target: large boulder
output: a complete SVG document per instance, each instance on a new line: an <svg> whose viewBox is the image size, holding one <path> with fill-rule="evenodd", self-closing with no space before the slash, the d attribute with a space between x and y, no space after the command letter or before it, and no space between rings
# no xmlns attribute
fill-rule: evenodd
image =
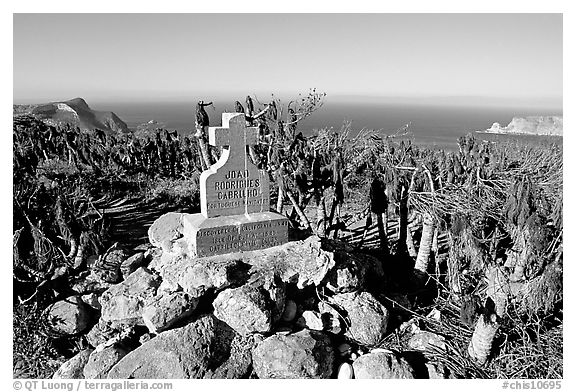
<svg viewBox="0 0 576 392"><path fill-rule="evenodd" d="M272 326L272 321L271 302L265 290L261 287L250 285L246 285L241 287L222 291L215 299L213 303L214 311L214 316L228 324L241 335L246 335L255 332L267 332L271 330Z"/></svg>
<svg viewBox="0 0 576 392"><path fill-rule="evenodd" d="M252 356L251 352L254 347L255 342L252 336L243 336L235 333L231 343L223 343L223 349L212 359L216 363L222 363L214 369L208 369L202 378L217 379L231 379L248 378L252 369Z"/></svg>
<svg viewBox="0 0 576 392"><path fill-rule="evenodd" d="M107 378L107 375L111 368L122 358L127 354L127 351L117 346L110 346L112 347L107 347L100 351L96 350L92 352L84 368L83 372L85 379L102 379Z"/></svg>
<svg viewBox="0 0 576 392"><path fill-rule="evenodd" d="M84 349L74 356L62 364L58 370L54 374L52 378L55 379L80 379L84 378L83 370L90 356L93 351L92 349Z"/></svg>
<svg viewBox="0 0 576 392"><path fill-rule="evenodd" d="M389 313L385 307L379 302L368 292L337 294L332 299L333 303L341 308L346 315L349 325L345 335L361 344L367 346L376 346L384 339L386 332L388 323Z"/></svg>
<svg viewBox="0 0 576 392"><path fill-rule="evenodd" d="M194 310L198 303L198 299L190 297L187 293L180 292L169 294L165 294L156 299L153 303L144 307L142 314L142 319L150 332L155 334L169 328L177 322L190 315Z"/></svg>
<svg viewBox="0 0 576 392"><path fill-rule="evenodd" d="M147 269L141 267L121 283L111 287L102 294L100 301L102 309L101 318L105 321L120 323L130 325L144 325L141 315L144 307L152 302L160 283L159 278L150 273Z"/></svg>
<svg viewBox="0 0 576 392"><path fill-rule="evenodd" d="M415 374L413 368L402 358L397 357L396 354L384 352L374 352L360 356L353 363L353 371L355 379L411 379L415 378Z"/></svg>
<svg viewBox="0 0 576 392"><path fill-rule="evenodd" d="M108 373L109 378L163 379L204 378L231 376L244 377L248 374L250 365L249 354L239 354L244 349L249 351L250 345L245 343L228 325L210 315L207 315L183 327L162 332L133 351L120 360ZM235 364L227 360L231 358L238 360L237 368L234 369Z"/></svg>
<svg viewBox="0 0 576 392"><path fill-rule="evenodd" d="M91 317L89 307L83 302L79 296L72 296L57 302L47 308L47 317L50 327L56 332L63 334L77 334L83 331L88 327Z"/></svg>
<svg viewBox="0 0 576 392"><path fill-rule="evenodd" d="M312 285L318 286L322 281L330 269L334 267L335 263L333 252L327 251L322 248L322 241L317 237L313 236L301 241L295 241L273 248L250 252L245 252L243 257L244 261L252 266L254 271L259 271L260 274L272 276L273 275L279 276L282 281L288 283L295 283L299 289Z"/></svg>
<svg viewBox="0 0 576 392"><path fill-rule="evenodd" d="M161 289L167 291L178 291L180 288L189 294L194 297L199 297L209 290L220 290L233 285L238 285L246 282L247 278L247 272L251 267L241 262L241 260L224 257L218 257L194 259L190 258L185 255L174 255L167 252L162 252L160 256L154 258L149 267L158 272L162 279Z"/></svg>
<svg viewBox="0 0 576 392"><path fill-rule="evenodd" d="M254 370L259 378L330 378L334 370L334 352L330 341L327 336L319 332L305 330L292 334L276 334L260 342L252 352Z"/></svg>

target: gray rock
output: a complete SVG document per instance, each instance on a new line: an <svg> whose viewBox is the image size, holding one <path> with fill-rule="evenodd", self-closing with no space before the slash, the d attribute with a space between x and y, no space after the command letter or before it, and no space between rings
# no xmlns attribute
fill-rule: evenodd
<svg viewBox="0 0 576 392"><path fill-rule="evenodd" d="M221 351L228 357L215 370L209 369L206 373L203 378L216 379L233 379L246 378L249 376L252 369L252 356L251 352L254 347L254 339L250 336L243 336L236 333L230 344L229 353L227 349Z"/></svg>
<svg viewBox="0 0 576 392"><path fill-rule="evenodd" d="M96 310L100 310L101 306L99 302L99 298L97 294L95 293L90 293L81 296L82 301L87 305Z"/></svg>
<svg viewBox="0 0 576 392"><path fill-rule="evenodd" d="M444 337L428 331L418 331L416 334L412 335L408 341L408 347L413 350L430 353L435 353L446 350L446 345Z"/></svg>
<svg viewBox="0 0 576 392"><path fill-rule="evenodd" d="M354 377L353 366L348 363L344 362L339 366L337 374L337 378L340 379L353 379Z"/></svg>
<svg viewBox="0 0 576 392"><path fill-rule="evenodd" d="M58 370L54 374L52 378L55 379L80 379L84 378L83 370L85 365L88 361L89 357L93 350L91 349L84 349L74 356L62 364Z"/></svg>
<svg viewBox="0 0 576 392"><path fill-rule="evenodd" d="M359 293L355 292L335 295L331 300L345 311L349 326L346 332L346 336L365 346L376 346L382 341L386 333L388 322L389 314L386 308L373 297L370 293L364 292Z"/></svg>
<svg viewBox="0 0 576 392"><path fill-rule="evenodd" d="M319 332L306 330L287 335L276 334L260 342L252 352L254 370L259 378L330 378L334 370L334 353L330 341L327 336Z"/></svg>
<svg viewBox="0 0 576 392"><path fill-rule="evenodd" d="M324 324L322 319L322 315L318 312L310 311L306 310L308 311L304 311L301 317L297 322L298 326L309 329L314 330L322 331L324 328Z"/></svg>
<svg viewBox="0 0 576 392"><path fill-rule="evenodd" d="M187 293L181 292L166 294L161 296L152 303L143 308L142 319L150 332L155 334L169 328L175 323L190 315L194 310L198 303L198 299L190 297Z"/></svg>
<svg viewBox="0 0 576 392"><path fill-rule="evenodd" d="M225 257L221 258L215 257L211 258L191 259L184 255L174 255L163 251L161 256L154 259L150 264L150 268L156 270L162 278L162 282L161 289L168 291L178 291L180 288L194 297L199 297L207 291L211 289L220 290L235 284L242 284L246 282L247 278L246 272L250 267L239 260Z"/></svg>
<svg viewBox="0 0 576 392"><path fill-rule="evenodd" d="M46 311L49 325L56 332L64 334L76 334L85 330L90 322L90 314L89 309L83 302L79 296L72 296L60 301L59 301L48 307Z"/></svg>
<svg viewBox="0 0 576 392"><path fill-rule="evenodd" d="M155 220L148 230L148 236L151 244L156 247L160 248L165 252L173 254L186 254L188 251L188 246L184 241L182 232L183 228L182 217L184 214L180 213L170 212Z"/></svg>
<svg viewBox="0 0 576 392"><path fill-rule="evenodd" d="M319 310L323 324L324 330L331 333L336 334L341 333L342 329L342 315L333 307L321 301L318 305Z"/></svg>
<svg viewBox="0 0 576 392"><path fill-rule="evenodd" d="M84 294L95 293L100 294L112 286L112 284L103 281L93 269L88 274L78 277L71 286L72 290L80 294Z"/></svg>
<svg viewBox="0 0 576 392"><path fill-rule="evenodd" d="M126 279L129 275L135 271L140 267L141 267L144 261L144 252L139 252L126 259L120 266L120 270L124 279Z"/></svg>
<svg viewBox="0 0 576 392"><path fill-rule="evenodd" d="M273 322L277 322L281 319L285 308L286 296L286 283L282 281L281 277L277 275L273 275L257 273L250 277L250 281L245 285L248 286L259 287L265 291L270 304L270 308Z"/></svg>
<svg viewBox="0 0 576 392"><path fill-rule="evenodd" d="M208 378L222 376L246 376L250 366L246 355L241 354L244 341L228 326L209 314L183 327L170 330L161 333L131 352L119 361L108 373L109 378L163 379L168 378L178 379L191 378ZM229 361L239 360L237 369L233 369L234 364Z"/></svg>
<svg viewBox="0 0 576 392"><path fill-rule="evenodd" d="M107 322L100 318L97 324L92 327L92 328L85 336L88 342L92 347L96 347L101 344L106 342L118 333L111 325L111 323Z"/></svg>
<svg viewBox="0 0 576 392"><path fill-rule="evenodd" d="M341 252L335 253L336 266L329 271L324 280L328 288L335 293L345 293L359 290L365 286L365 279L367 271L367 266L360 257Z"/></svg>
<svg viewBox="0 0 576 392"><path fill-rule="evenodd" d="M156 293L157 288L160 283L158 278L153 275L147 270L141 267L133 273L123 282L111 287L103 293L100 299L102 310L101 318L105 321L120 323L130 325L144 325L141 314L145 306L152 302Z"/></svg>
<svg viewBox="0 0 576 392"><path fill-rule="evenodd" d="M116 346L112 346L103 349L102 351L93 351L90 356L84 368L83 374L86 379L101 379L106 378L109 371L117 362L127 354L127 351Z"/></svg>
<svg viewBox="0 0 576 392"><path fill-rule="evenodd" d="M220 293L213 302L214 312L214 316L226 323L241 335L246 335L255 332L267 332L271 330L272 324L272 320L271 303L262 287L255 287L251 285L247 285L238 288L225 290Z"/></svg>
<svg viewBox="0 0 576 392"><path fill-rule="evenodd" d="M261 274L270 275L278 275L283 282L290 283L296 283L297 287L301 289L311 285L319 285L325 277L329 270L334 267L335 263L334 258L334 253L322 249L322 242L318 237L312 236L303 241L293 241L281 246L275 247L269 250L262 250L243 253L243 260L252 266L254 271L260 271Z"/></svg>
<svg viewBox="0 0 576 392"><path fill-rule="evenodd" d="M382 352L374 352L368 354L362 355L353 362L354 377L357 379L411 379L415 378L415 373L411 366L402 358L400 358L393 354Z"/></svg>
<svg viewBox="0 0 576 392"><path fill-rule="evenodd" d="M157 271L162 278L161 290L175 292L180 288L194 297L199 297L209 289L221 290L233 285L238 286L246 283L249 278L263 279L267 283L273 283L270 291L271 297L275 297L273 290L283 288L275 282L296 283L299 289L313 284L319 285L329 271L335 264L333 252L326 251L321 248L321 240L317 237L311 237L303 241L296 241L272 248L259 250L197 258L188 257L186 252L164 251L165 247L171 249L172 245L164 247L161 256L156 253L148 267ZM279 292L277 298L283 298L283 294ZM283 309L283 304L278 303L278 308ZM273 314L274 319L282 315ZM175 216L169 219L180 219Z"/></svg>
<svg viewBox="0 0 576 392"><path fill-rule="evenodd" d="M122 248L116 248L105 254L102 259L97 262L94 267L94 273L99 280L108 283L117 283L123 278L120 269L122 264L128 257L126 250Z"/></svg>
<svg viewBox="0 0 576 392"><path fill-rule="evenodd" d="M283 321L289 322L293 321L296 315L297 311L297 306L295 302L291 300L287 300L285 304L285 308L281 318L282 318Z"/></svg>

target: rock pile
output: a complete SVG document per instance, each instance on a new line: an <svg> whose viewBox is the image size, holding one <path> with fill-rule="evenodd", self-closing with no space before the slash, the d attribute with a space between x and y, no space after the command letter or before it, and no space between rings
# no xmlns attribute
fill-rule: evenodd
<svg viewBox="0 0 576 392"><path fill-rule="evenodd" d="M54 329L63 334L83 334L90 346L69 360L54 374L54 378L356 378L415 378L415 371L402 357L390 352L377 352L390 330L390 314L375 292L366 291L368 278L383 281L382 267L379 260L371 256L354 253L342 243L313 237L266 249L197 258L178 252L179 237L173 231L161 230L153 225L149 232L153 246L144 252L116 252L118 269L116 274L92 272L78 280L74 286L77 294L55 304L47 310ZM442 341L428 335L412 340L410 350L426 350L433 340L438 346ZM162 219L178 219L173 214Z"/></svg>

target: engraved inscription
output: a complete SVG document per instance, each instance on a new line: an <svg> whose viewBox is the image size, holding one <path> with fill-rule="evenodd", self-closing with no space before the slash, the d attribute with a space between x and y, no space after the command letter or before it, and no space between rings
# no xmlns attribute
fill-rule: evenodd
<svg viewBox="0 0 576 392"><path fill-rule="evenodd" d="M198 248L200 252L200 256L204 254L215 254L266 248L283 244L287 241L287 232L288 220L275 220L262 222L246 223L239 226L231 226L200 230L197 235Z"/></svg>

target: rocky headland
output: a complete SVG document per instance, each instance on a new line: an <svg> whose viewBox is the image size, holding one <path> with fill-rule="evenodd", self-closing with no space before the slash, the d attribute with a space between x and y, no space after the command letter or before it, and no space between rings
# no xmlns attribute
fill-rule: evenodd
<svg viewBox="0 0 576 392"><path fill-rule="evenodd" d="M489 129L482 131L483 133L506 134L532 135L553 136L563 136L563 116L528 116L526 117L514 117L510 123L507 126L503 127L496 121Z"/></svg>

